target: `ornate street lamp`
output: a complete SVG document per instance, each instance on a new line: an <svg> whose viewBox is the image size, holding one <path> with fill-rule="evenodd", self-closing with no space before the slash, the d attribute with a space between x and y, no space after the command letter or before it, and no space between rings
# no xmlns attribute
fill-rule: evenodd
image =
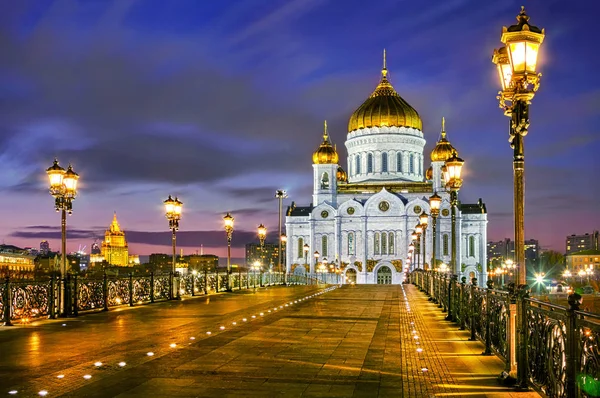
<svg viewBox="0 0 600 398"><path fill-rule="evenodd" d="M279 202L278 213L278 231L280 238L282 235L282 203L283 199L288 198L287 194L285 190L276 190L275 198L277 198ZM284 268L282 271L282 243L284 242L280 239L279 243L278 252L278 272L283 272L284 277L283 280L283 284L286 285L286 278L287 270Z"/></svg>
<svg viewBox="0 0 600 398"><path fill-rule="evenodd" d="M437 237L436 231L437 225L437 218L439 215L442 199L435 191L434 193L429 199L430 211L432 219L432 227L433 231L432 242L432 252L431 269L435 268L436 262L436 251L437 241L436 243Z"/></svg>
<svg viewBox="0 0 600 398"><path fill-rule="evenodd" d="M317 251L315 251L313 255L315 260L315 264L314 262L315 268L315 272L316 270L316 268L318 264L318 260L320 256L320 253Z"/></svg>
<svg viewBox="0 0 600 398"><path fill-rule="evenodd" d="M61 295L62 299L61 311L64 316L71 316L70 291L65 288L67 272L66 231L66 214L72 215L72 201L77 197L77 184L79 177L70 164L66 171L60 166L58 160L55 158L53 165L46 170L49 180L49 192L55 199L55 210L61 213L61 257L60 276L62 279Z"/></svg>
<svg viewBox="0 0 600 398"><path fill-rule="evenodd" d="M514 198L515 246L515 261L518 267L517 280L519 285L526 285L526 274L524 232L524 154L523 141L528 132L529 122L529 105L539 87L541 74L537 74L537 59L540 47L545 37L545 30L529 24L529 18L523 6L517 18L518 24L502 28L501 42L506 46L499 49L494 50L492 60L497 66L500 80L501 90L498 96L500 106L506 116L510 117L509 140L513 153Z"/></svg>
<svg viewBox="0 0 600 398"><path fill-rule="evenodd" d="M267 232L267 228L261 223L258 227L258 235L260 244L261 252L260 259L261 257L261 263L264 264L265 260L266 260L264 254L264 245L266 237ZM262 287L263 286L262 279L262 266L261 268L260 279L260 283L258 284Z"/></svg>
<svg viewBox="0 0 600 398"><path fill-rule="evenodd" d="M308 244L304 244L303 248L304 254L305 263L305 267L308 267L308 254L310 250L310 249ZM308 274L308 270L305 270L307 274Z"/></svg>
<svg viewBox="0 0 600 398"><path fill-rule="evenodd" d="M231 245L232 235L234 228L234 217L231 216L229 212L223 217L225 230L227 238L227 291L232 291L232 288L230 282L231 267L230 263L231 259ZM240 282L241 284L241 279Z"/></svg>
<svg viewBox="0 0 600 398"><path fill-rule="evenodd" d="M423 232L423 227L420 223L416 225L415 230L417 237L415 241L415 255L417 259L417 269L421 268L421 236Z"/></svg>
<svg viewBox="0 0 600 398"><path fill-rule="evenodd" d="M281 251L283 255L281 263L282 268L283 266L284 274L283 282L285 286L287 283L287 266L286 255L284 255L288 252L286 251L287 245L287 235L283 233L283 234L280 235L280 241L282 249Z"/></svg>
<svg viewBox="0 0 600 398"><path fill-rule="evenodd" d="M426 269L425 264L426 266L426 261L427 257L426 252L426 232L428 224L428 218L429 218L428 214L423 211L419 217L420 224L422 227L422 240L423 248L422 252L423 260L423 269Z"/></svg>
<svg viewBox="0 0 600 398"><path fill-rule="evenodd" d="M165 206L165 215L169 222L169 227L172 232L172 270L170 275L171 281L171 289L170 300L174 299L181 300L178 284L178 279L176 276L176 232L179 228L179 220L181 219L182 207L183 203L177 198L173 199L170 194L167 199L163 202ZM176 290L176 297L172 294Z"/></svg>
<svg viewBox="0 0 600 398"><path fill-rule="evenodd" d="M452 239L451 248L451 257L450 266L451 272L457 272L458 268L457 267L456 223L456 209L458 202L458 192L462 184L461 170L464 164L464 160L460 159L454 152L453 156L446 160L443 170L443 174L446 186L450 191L451 213L451 235Z"/></svg>

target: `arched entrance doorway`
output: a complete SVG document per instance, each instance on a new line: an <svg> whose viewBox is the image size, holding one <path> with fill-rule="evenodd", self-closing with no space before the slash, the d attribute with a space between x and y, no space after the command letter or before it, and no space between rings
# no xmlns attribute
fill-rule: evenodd
<svg viewBox="0 0 600 398"><path fill-rule="evenodd" d="M392 273L391 269L387 266L384 265L379 268L377 272L377 284L391 284L392 282Z"/></svg>
<svg viewBox="0 0 600 398"><path fill-rule="evenodd" d="M356 270L349 268L346 272L345 277L346 275L346 283L351 284L355 284L356 282L357 275Z"/></svg>

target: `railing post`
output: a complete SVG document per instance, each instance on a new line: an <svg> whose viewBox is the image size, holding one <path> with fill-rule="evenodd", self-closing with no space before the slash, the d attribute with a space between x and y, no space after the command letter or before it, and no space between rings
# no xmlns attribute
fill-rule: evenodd
<svg viewBox="0 0 600 398"><path fill-rule="evenodd" d="M249 289L249 271L247 268L246 277L246 289Z"/></svg>
<svg viewBox="0 0 600 398"><path fill-rule="evenodd" d="M466 318L467 308L465 302L465 296L466 282L467 278L463 276L462 278L461 276L461 287L459 309L460 307L460 326L459 330L465 330L466 328Z"/></svg>
<svg viewBox="0 0 600 398"><path fill-rule="evenodd" d="M192 297L195 296L195 274L192 273L191 276L191 293Z"/></svg>
<svg viewBox="0 0 600 398"><path fill-rule="evenodd" d="M446 320L450 321L454 321L455 317L453 313L453 300L452 302L453 290L456 288L455 285L458 275L454 274L452 274L449 281L448 286L448 313L446 317Z"/></svg>
<svg viewBox="0 0 600 398"><path fill-rule="evenodd" d="M529 285L523 284L518 286L518 300L517 304L519 307L517 313L517 335L518 341L517 345L518 349L517 356L517 389L524 390L528 390L528 354L527 349L528 345L527 332L527 300L529 296Z"/></svg>
<svg viewBox="0 0 600 398"><path fill-rule="evenodd" d="M63 312L63 316L66 317L70 317L72 314L72 304L71 306L72 295L71 274L67 273L64 279L65 288L63 305L64 305Z"/></svg>
<svg viewBox="0 0 600 398"><path fill-rule="evenodd" d="M78 285L78 279L77 275L73 275L73 316L77 317L78 315L78 290L79 292Z"/></svg>
<svg viewBox="0 0 600 398"><path fill-rule="evenodd" d="M133 273L130 272L129 275L129 282L128 280L129 288L129 306L132 307L134 306L133 299L134 296L133 291Z"/></svg>
<svg viewBox="0 0 600 398"><path fill-rule="evenodd" d="M568 318L567 323L567 336L566 359L566 397L577 397L577 372L579 368L579 363L580 357L578 339L579 336L577 322L577 316L576 311L578 311L582 301L581 295L574 293L568 296L569 309L567 311Z"/></svg>
<svg viewBox="0 0 600 398"><path fill-rule="evenodd" d="M476 304L475 295L477 284L477 278L472 278L471 288L470 286L471 291L469 307L470 313L470 336L469 341L476 341L475 326L475 316L477 309Z"/></svg>
<svg viewBox="0 0 600 398"><path fill-rule="evenodd" d="M150 302L153 303L155 302L155 294L154 283L155 285L154 276L154 272L151 272L150 275Z"/></svg>
<svg viewBox="0 0 600 398"><path fill-rule="evenodd" d="M219 290L219 278L218 267L215 268L216 272L216 291L218 294Z"/></svg>
<svg viewBox="0 0 600 398"><path fill-rule="evenodd" d="M485 334L486 332L485 341L485 350L481 355L492 355L491 346L491 331L490 304L492 295L493 285L494 284L493 280L488 279L486 283L487 287L486 296L486 302L484 315L483 319L485 323Z"/></svg>
<svg viewBox="0 0 600 398"><path fill-rule="evenodd" d="M52 272L50 279L50 288L48 301L49 309L49 313L48 318L50 319L54 319L56 318L55 307L55 293L56 285L55 280L55 276Z"/></svg>
<svg viewBox="0 0 600 398"><path fill-rule="evenodd" d="M4 311L3 315L4 321L3 326L13 326L11 319L11 307L12 309L11 290L10 279L8 275L5 279L5 284L4 305Z"/></svg>
<svg viewBox="0 0 600 398"><path fill-rule="evenodd" d="M204 294L207 295L208 291L208 272L206 268L204 270Z"/></svg>
<svg viewBox="0 0 600 398"><path fill-rule="evenodd" d="M174 274L171 270L169 273L169 298L170 300L174 300L175 296L174 295Z"/></svg>
<svg viewBox="0 0 600 398"><path fill-rule="evenodd" d="M108 304L109 306L108 299L108 281L106 272L104 272L103 277L103 294L104 306L103 311L108 311Z"/></svg>

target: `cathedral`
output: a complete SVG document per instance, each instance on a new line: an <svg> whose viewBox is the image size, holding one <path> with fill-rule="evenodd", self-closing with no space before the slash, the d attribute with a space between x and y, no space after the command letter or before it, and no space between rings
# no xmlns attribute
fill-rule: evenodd
<svg viewBox="0 0 600 398"><path fill-rule="evenodd" d="M288 274L316 276L319 263L333 264L341 273L345 282L363 284L401 284L405 273L418 267L429 270L433 252L432 220L430 216L425 238L424 253L417 247L412 264L408 262L411 237L422 213L430 214L429 197L436 193L442 198L437 224L435 259L451 265L451 220L450 191L446 189L442 174L444 162L458 152L449 142L444 124L436 145L430 155L430 167L425 170L424 147L426 143L419 114L396 91L388 79L384 54L384 63L379 84L368 98L350 117L345 145L347 150L347 173L340 165L338 151L331 141L325 124L322 141L313 155L313 187L312 203L302 207L293 202L287 209L285 225L287 236L286 265ZM456 236L457 252L454 273L468 278L475 277L483 284L486 279L486 249L487 215L485 205L480 199L477 204L458 203L456 214Z"/></svg>

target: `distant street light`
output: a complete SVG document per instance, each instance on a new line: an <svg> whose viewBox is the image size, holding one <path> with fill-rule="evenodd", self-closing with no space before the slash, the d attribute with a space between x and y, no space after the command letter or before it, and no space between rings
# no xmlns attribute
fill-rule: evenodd
<svg viewBox="0 0 600 398"><path fill-rule="evenodd" d="M170 276L171 282L171 290L170 298L171 300L175 299L180 300L179 279L176 270L176 232L179 228L179 220L181 219L182 207L183 203L179 201L176 196L174 200L170 194L167 199L163 202L165 206L165 215L169 222L169 227L172 232L172 268ZM173 292L177 292L174 298Z"/></svg>
<svg viewBox="0 0 600 398"><path fill-rule="evenodd" d="M285 190L276 190L275 198L277 198L279 203L278 210L278 233L281 238L282 235L282 203L283 199L288 198L287 194ZM283 242L280 238L279 242L278 253L278 272L282 273L282 244ZM283 276L284 274L283 282L284 286L286 284L286 280L287 270L283 268Z"/></svg>
<svg viewBox="0 0 600 398"><path fill-rule="evenodd" d="M46 170L50 184L49 189L50 193L55 199L55 210L61 213L61 257L60 276L62 280L61 295L62 303L60 310L63 316L71 316L71 304L70 290L65 288L67 273L66 228L66 214L72 215L72 201L77 197L77 184L79 177L70 164L66 171L60 166L58 160L55 159L53 165Z"/></svg>
<svg viewBox="0 0 600 398"><path fill-rule="evenodd" d="M234 217L231 216L229 212L223 217L225 230L227 238L227 277L226 281L227 285L226 290L230 292L232 291L232 287L230 282L231 268L231 245L232 235L234 228ZM241 280L238 282L241 283Z"/></svg>

